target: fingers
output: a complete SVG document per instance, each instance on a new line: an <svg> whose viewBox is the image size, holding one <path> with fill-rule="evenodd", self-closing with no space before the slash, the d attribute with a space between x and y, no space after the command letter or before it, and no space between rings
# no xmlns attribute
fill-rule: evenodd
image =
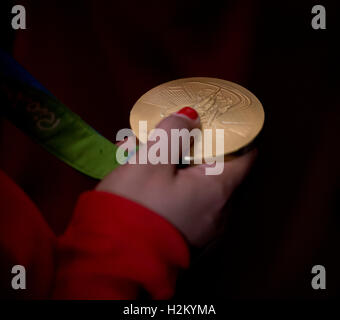
<svg viewBox="0 0 340 320"><path fill-rule="evenodd" d="M222 190L223 195L227 198L242 181L245 177L249 171L257 155L257 149L247 153L230 161L224 163L224 169L221 174L215 175L206 175L205 171L206 167L213 167L214 165L203 164L185 169L190 174L201 176L200 181L201 187L205 188L208 184L210 188L216 188L216 192L220 192Z"/></svg>
<svg viewBox="0 0 340 320"><path fill-rule="evenodd" d="M180 161L183 152L188 152L190 148L190 140L189 136L191 130L200 126L200 123L198 113L193 109L189 107L185 107L161 121L154 130L151 131L149 137L147 145L141 148L140 152L148 152L148 159L150 164L154 164L161 163L167 165L167 167L174 169L176 164L180 163Z"/></svg>
<svg viewBox="0 0 340 320"><path fill-rule="evenodd" d="M224 186L225 190L227 190L230 188L232 192L244 179L249 172L252 165L257 155L257 150L254 150L247 153L242 156L227 162L225 162L224 167L222 174L216 177Z"/></svg>

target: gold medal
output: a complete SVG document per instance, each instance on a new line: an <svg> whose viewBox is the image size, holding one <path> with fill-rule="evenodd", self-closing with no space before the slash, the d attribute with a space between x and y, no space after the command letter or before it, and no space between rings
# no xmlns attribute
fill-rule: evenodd
<svg viewBox="0 0 340 320"><path fill-rule="evenodd" d="M264 110L259 100L249 91L243 87L234 83L224 80L212 78L199 77L174 80L160 85L146 92L135 104L130 113L130 121L131 127L137 137L144 143L145 138L154 127L164 118L186 106L193 108L197 111L200 117L201 127L203 133L202 138L204 141L204 129L210 129L214 132L217 129L224 129L224 155L230 155L242 149L253 141L262 129L264 121ZM141 135L139 128L139 121L147 121L147 131ZM198 157L203 158L203 148L200 150L195 150L195 154L192 154L191 160ZM212 137L212 145L215 146L216 136L213 132ZM212 147L213 156L219 156Z"/></svg>

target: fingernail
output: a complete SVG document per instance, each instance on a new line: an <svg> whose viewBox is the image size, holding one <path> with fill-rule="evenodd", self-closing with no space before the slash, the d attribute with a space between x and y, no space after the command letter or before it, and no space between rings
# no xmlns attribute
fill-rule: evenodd
<svg viewBox="0 0 340 320"><path fill-rule="evenodd" d="M192 120L196 120L198 117L199 116L196 110L190 107L185 107L181 109L177 112L175 113L182 115L183 115L191 119Z"/></svg>

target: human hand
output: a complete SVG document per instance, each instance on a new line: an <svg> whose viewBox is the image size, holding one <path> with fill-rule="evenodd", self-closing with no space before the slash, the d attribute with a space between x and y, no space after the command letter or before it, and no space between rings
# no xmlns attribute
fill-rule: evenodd
<svg viewBox="0 0 340 320"><path fill-rule="evenodd" d="M224 171L218 175L206 175L205 170L208 164L203 164L180 169L174 164L133 164L127 163L114 170L97 185L96 190L118 194L142 205L152 210L162 216L176 227L193 246L202 246L214 237L220 228L219 221L221 210L235 189L241 182L248 172L257 152L253 151L235 159L224 163ZM170 138L170 130L187 128L189 130L200 126L198 115L193 108L184 108L182 113L175 113L161 121L157 127L165 130ZM149 148L153 142L141 146L137 154L143 152L143 148Z"/></svg>

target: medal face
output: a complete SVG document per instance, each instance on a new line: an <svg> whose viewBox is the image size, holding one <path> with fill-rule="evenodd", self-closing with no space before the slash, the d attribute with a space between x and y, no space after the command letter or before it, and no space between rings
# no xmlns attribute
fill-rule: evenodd
<svg viewBox="0 0 340 320"><path fill-rule="evenodd" d="M216 129L224 129L224 155L238 151L250 143L258 134L261 130L264 122L264 111L260 102L251 92L239 85L225 80L201 77L174 80L160 85L150 90L141 97L135 104L130 113L130 122L132 130L141 141L145 143L141 138L147 134L164 118L186 106L193 108L197 111L200 117L202 133L202 140L204 140L204 129L212 129L212 150L213 156L219 156L214 147L216 144ZM147 131L142 135L139 129L139 121L147 121ZM200 150L196 149L192 157L202 157L204 146Z"/></svg>

